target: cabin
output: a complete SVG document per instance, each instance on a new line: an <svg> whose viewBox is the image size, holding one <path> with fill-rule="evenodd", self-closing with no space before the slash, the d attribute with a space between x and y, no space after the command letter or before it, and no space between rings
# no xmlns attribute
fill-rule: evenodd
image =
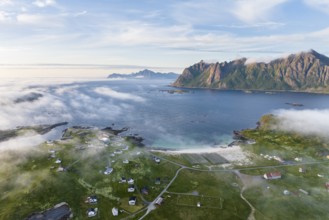
<svg viewBox="0 0 329 220"><path fill-rule="evenodd" d="M58 158L55 162L56 164L60 164L62 161L59 159Z"/></svg>
<svg viewBox="0 0 329 220"><path fill-rule="evenodd" d="M130 185L128 188L128 192L134 192L135 190L135 189L134 185Z"/></svg>
<svg viewBox="0 0 329 220"><path fill-rule="evenodd" d="M137 200L136 196L133 196L129 198L129 200L128 204L132 206L135 205L136 205Z"/></svg>
<svg viewBox="0 0 329 220"><path fill-rule="evenodd" d="M95 195L87 197L86 203L94 204L98 203L96 202L98 201L96 196Z"/></svg>
<svg viewBox="0 0 329 220"><path fill-rule="evenodd" d="M155 202L156 205L161 205L163 202L163 197L158 197Z"/></svg>
<svg viewBox="0 0 329 220"><path fill-rule="evenodd" d="M160 177L157 177L155 180L155 184L158 185L162 184L161 183L161 181Z"/></svg>
<svg viewBox="0 0 329 220"><path fill-rule="evenodd" d="M113 172L113 168L109 167L106 167L106 170L104 172L105 175L108 175L112 173Z"/></svg>
<svg viewBox="0 0 329 220"><path fill-rule="evenodd" d="M123 153L122 150L115 150L114 154L122 154Z"/></svg>
<svg viewBox="0 0 329 220"><path fill-rule="evenodd" d="M124 165L125 164L129 164L129 160L128 159L124 159L126 160L123 160Z"/></svg>
<svg viewBox="0 0 329 220"><path fill-rule="evenodd" d="M155 162L159 164L161 162L160 158L157 158L157 156L154 160Z"/></svg>
<svg viewBox="0 0 329 220"><path fill-rule="evenodd" d="M130 178L129 178L127 182L129 183L127 184L134 184L134 179Z"/></svg>
<svg viewBox="0 0 329 220"><path fill-rule="evenodd" d="M281 177L281 173L278 171L274 171L276 172L272 172L264 174L264 178L268 180L280 179Z"/></svg>
<svg viewBox="0 0 329 220"><path fill-rule="evenodd" d="M125 177L121 177L120 181L118 182L121 183L126 183L127 181Z"/></svg>
<svg viewBox="0 0 329 220"><path fill-rule="evenodd" d="M201 203L199 202L197 202L197 207L201 207Z"/></svg>
<svg viewBox="0 0 329 220"><path fill-rule="evenodd" d="M118 216L119 212L118 213L118 208L114 207L113 206L112 211L113 216Z"/></svg>
<svg viewBox="0 0 329 220"><path fill-rule="evenodd" d="M57 170L57 172L64 172L65 170L65 168L61 166L59 166Z"/></svg>
<svg viewBox="0 0 329 220"><path fill-rule="evenodd" d="M98 209L96 208L89 208L87 212L87 216L89 217L93 217L97 215Z"/></svg>
<svg viewBox="0 0 329 220"><path fill-rule="evenodd" d="M299 189L299 191L306 195L309 195L309 192L305 191L307 190Z"/></svg>

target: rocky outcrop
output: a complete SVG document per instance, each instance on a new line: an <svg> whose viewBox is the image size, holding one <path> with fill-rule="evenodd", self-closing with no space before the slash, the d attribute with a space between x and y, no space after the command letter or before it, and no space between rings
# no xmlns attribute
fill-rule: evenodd
<svg viewBox="0 0 329 220"><path fill-rule="evenodd" d="M274 60L269 63L246 63L247 59L243 58L229 62L218 63L206 63L202 61L187 68L183 72L173 84L173 86L180 87L216 88L218 89L269 90L288 90L318 92L329 92L329 58L312 50L311 51L294 54L284 58Z"/></svg>

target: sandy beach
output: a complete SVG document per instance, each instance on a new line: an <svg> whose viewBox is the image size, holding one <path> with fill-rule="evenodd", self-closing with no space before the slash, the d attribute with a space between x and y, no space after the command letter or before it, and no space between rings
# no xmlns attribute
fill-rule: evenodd
<svg viewBox="0 0 329 220"><path fill-rule="evenodd" d="M218 154L223 157L230 162L250 163L247 153L243 151L241 147L238 145L234 145L230 147L216 147L196 148L189 149L173 150L150 150L154 152L159 152L167 154L175 155L184 154L210 154L208 153L214 154Z"/></svg>

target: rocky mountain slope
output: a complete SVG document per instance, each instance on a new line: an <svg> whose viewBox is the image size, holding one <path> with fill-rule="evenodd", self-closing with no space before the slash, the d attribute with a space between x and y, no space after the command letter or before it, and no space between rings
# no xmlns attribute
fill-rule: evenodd
<svg viewBox="0 0 329 220"><path fill-rule="evenodd" d="M285 58L276 59L268 63L261 62L259 63L246 63L247 59L243 58L229 62L218 63L213 63L209 64L202 61L185 69L178 79L173 84L173 86L180 87L216 88L219 89L268 90L292 90L299 91L322 92L329 92L329 58L313 50L291 55Z"/></svg>

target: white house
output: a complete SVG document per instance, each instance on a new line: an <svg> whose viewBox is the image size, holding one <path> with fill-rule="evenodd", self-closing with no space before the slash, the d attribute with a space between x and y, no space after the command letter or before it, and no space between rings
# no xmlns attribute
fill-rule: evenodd
<svg viewBox="0 0 329 220"><path fill-rule="evenodd" d="M163 197L158 197L155 202L155 204L160 205L161 205L163 201Z"/></svg>
<svg viewBox="0 0 329 220"><path fill-rule="evenodd" d="M56 164L60 164L62 161L59 159L58 158L55 162Z"/></svg>
<svg viewBox="0 0 329 220"><path fill-rule="evenodd" d="M87 197L87 198L86 202L92 204L96 204L97 202L98 201L96 196L91 196Z"/></svg>
<svg viewBox="0 0 329 220"><path fill-rule="evenodd" d="M113 217L114 216L118 216L119 212L118 213L118 208L113 207L112 210Z"/></svg>
<svg viewBox="0 0 329 220"><path fill-rule="evenodd" d="M129 205L136 205L137 198L134 196L132 197L130 197L129 201Z"/></svg>
<svg viewBox="0 0 329 220"><path fill-rule="evenodd" d="M126 160L123 160L124 165L125 164L129 164L129 160L128 159L124 159Z"/></svg>
<svg viewBox="0 0 329 220"><path fill-rule="evenodd" d="M89 208L87 212L88 217L93 217L97 215L98 209L96 208Z"/></svg>
<svg viewBox="0 0 329 220"><path fill-rule="evenodd" d="M153 160L157 163L160 163L161 162L160 158L156 158Z"/></svg>
<svg viewBox="0 0 329 220"><path fill-rule="evenodd" d="M132 185L128 187L128 192L134 192L135 190L135 189L134 185Z"/></svg>
<svg viewBox="0 0 329 220"><path fill-rule="evenodd" d="M113 153L118 154L122 154L123 153L122 150L115 150L115 152Z"/></svg>
<svg viewBox="0 0 329 220"><path fill-rule="evenodd" d="M126 183L127 181L125 177L121 177L120 181L118 182L121 183Z"/></svg>
<svg viewBox="0 0 329 220"><path fill-rule="evenodd" d="M105 175L108 175L112 173L113 172L113 168L109 167L106 167L106 170L104 172Z"/></svg>
<svg viewBox="0 0 329 220"><path fill-rule="evenodd" d="M129 183L127 184L134 184L134 179L130 178L129 178L127 182Z"/></svg>

